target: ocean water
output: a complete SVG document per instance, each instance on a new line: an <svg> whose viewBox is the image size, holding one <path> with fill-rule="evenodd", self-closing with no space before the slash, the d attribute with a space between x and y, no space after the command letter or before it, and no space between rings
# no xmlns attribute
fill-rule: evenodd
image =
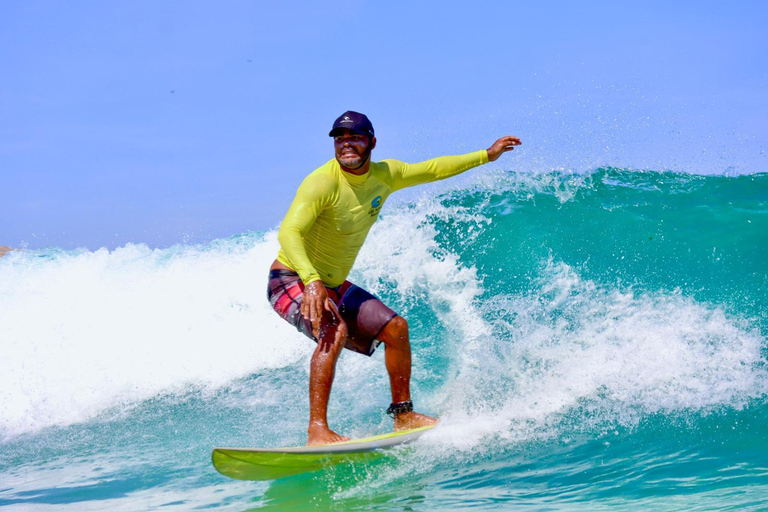
<svg viewBox="0 0 768 512"><path fill-rule="evenodd" d="M440 416L441 424L416 443L374 463L346 466L271 482L238 482L219 475L209 463L213 446L273 446L303 444L306 438L308 362L314 346L271 312L265 298L266 270L278 249L275 232L247 233L205 244L153 249L141 244L95 251L31 250L11 253L0 260L0 505L3 510L423 510L767 510L768 501L768 175L714 176L604 168L583 174L480 172L389 202L360 255L351 279L377 294L409 320L414 354L413 396L417 409ZM370 358L347 352L340 359L330 405L332 427L355 438L390 430L388 383L381 351Z"/></svg>

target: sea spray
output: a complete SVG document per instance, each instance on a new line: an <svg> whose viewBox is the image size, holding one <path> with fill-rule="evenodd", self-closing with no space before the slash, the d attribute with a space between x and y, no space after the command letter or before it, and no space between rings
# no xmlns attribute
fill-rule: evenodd
<svg viewBox="0 0 768 512"><path fill-rule="evenodd" d="M1 434L12 436L50 426L86 421L105 409L129 405L192 385L219 386L261 370L290 364L301 356L300 344L274 342L297 336L291 329L275 321L265 301L266 269L277 246L274 234L207 246L180 246L154 250L142 245L129 245L113 251L22 251L7 257L0 268L0 278L7 290L0 298L0 336L3 340L2 370L0 374Z"/></svg>

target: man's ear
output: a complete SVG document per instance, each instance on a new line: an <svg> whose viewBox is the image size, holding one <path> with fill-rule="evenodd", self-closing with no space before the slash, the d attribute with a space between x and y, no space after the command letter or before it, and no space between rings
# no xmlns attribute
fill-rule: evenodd
<svg viewBox="0 0 768 512"><path fill-rule="evenodd" d="M368 150L371 151L376 147L376 143L377 141L376 137L371 138L371 142Z"/></svg>

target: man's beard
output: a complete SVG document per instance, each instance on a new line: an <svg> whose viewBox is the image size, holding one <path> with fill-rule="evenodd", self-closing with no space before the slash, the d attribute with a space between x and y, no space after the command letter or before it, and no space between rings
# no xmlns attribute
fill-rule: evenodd
<svg viewBox="0 0 768 512"><path fill-rule="evenodd" d="M362 155L357 155L353 158L347 156L340 159L341 164L348 168L352 170L356 170L363 166L370 156L370 152L367 148Z"/></svg>

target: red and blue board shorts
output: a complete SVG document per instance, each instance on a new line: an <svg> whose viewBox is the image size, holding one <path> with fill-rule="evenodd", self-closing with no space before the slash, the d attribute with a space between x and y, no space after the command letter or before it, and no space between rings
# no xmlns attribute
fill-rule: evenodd
<svg viewBox="0 0 768 512"><path fill-rule="evenodd" d="M336 305L348 329L348 335L345 348L368 356L372 355L380 342L376 339L386 326L397 314L372 294L350 282L346 281L336 288L326 287L329 296ZM270 270L267 296L274 310L285 320L296 327L299 332L316 341L312 333L311 321L304 319L300 309L303 295L304 285L297 273L289 270Z"/></svg>

